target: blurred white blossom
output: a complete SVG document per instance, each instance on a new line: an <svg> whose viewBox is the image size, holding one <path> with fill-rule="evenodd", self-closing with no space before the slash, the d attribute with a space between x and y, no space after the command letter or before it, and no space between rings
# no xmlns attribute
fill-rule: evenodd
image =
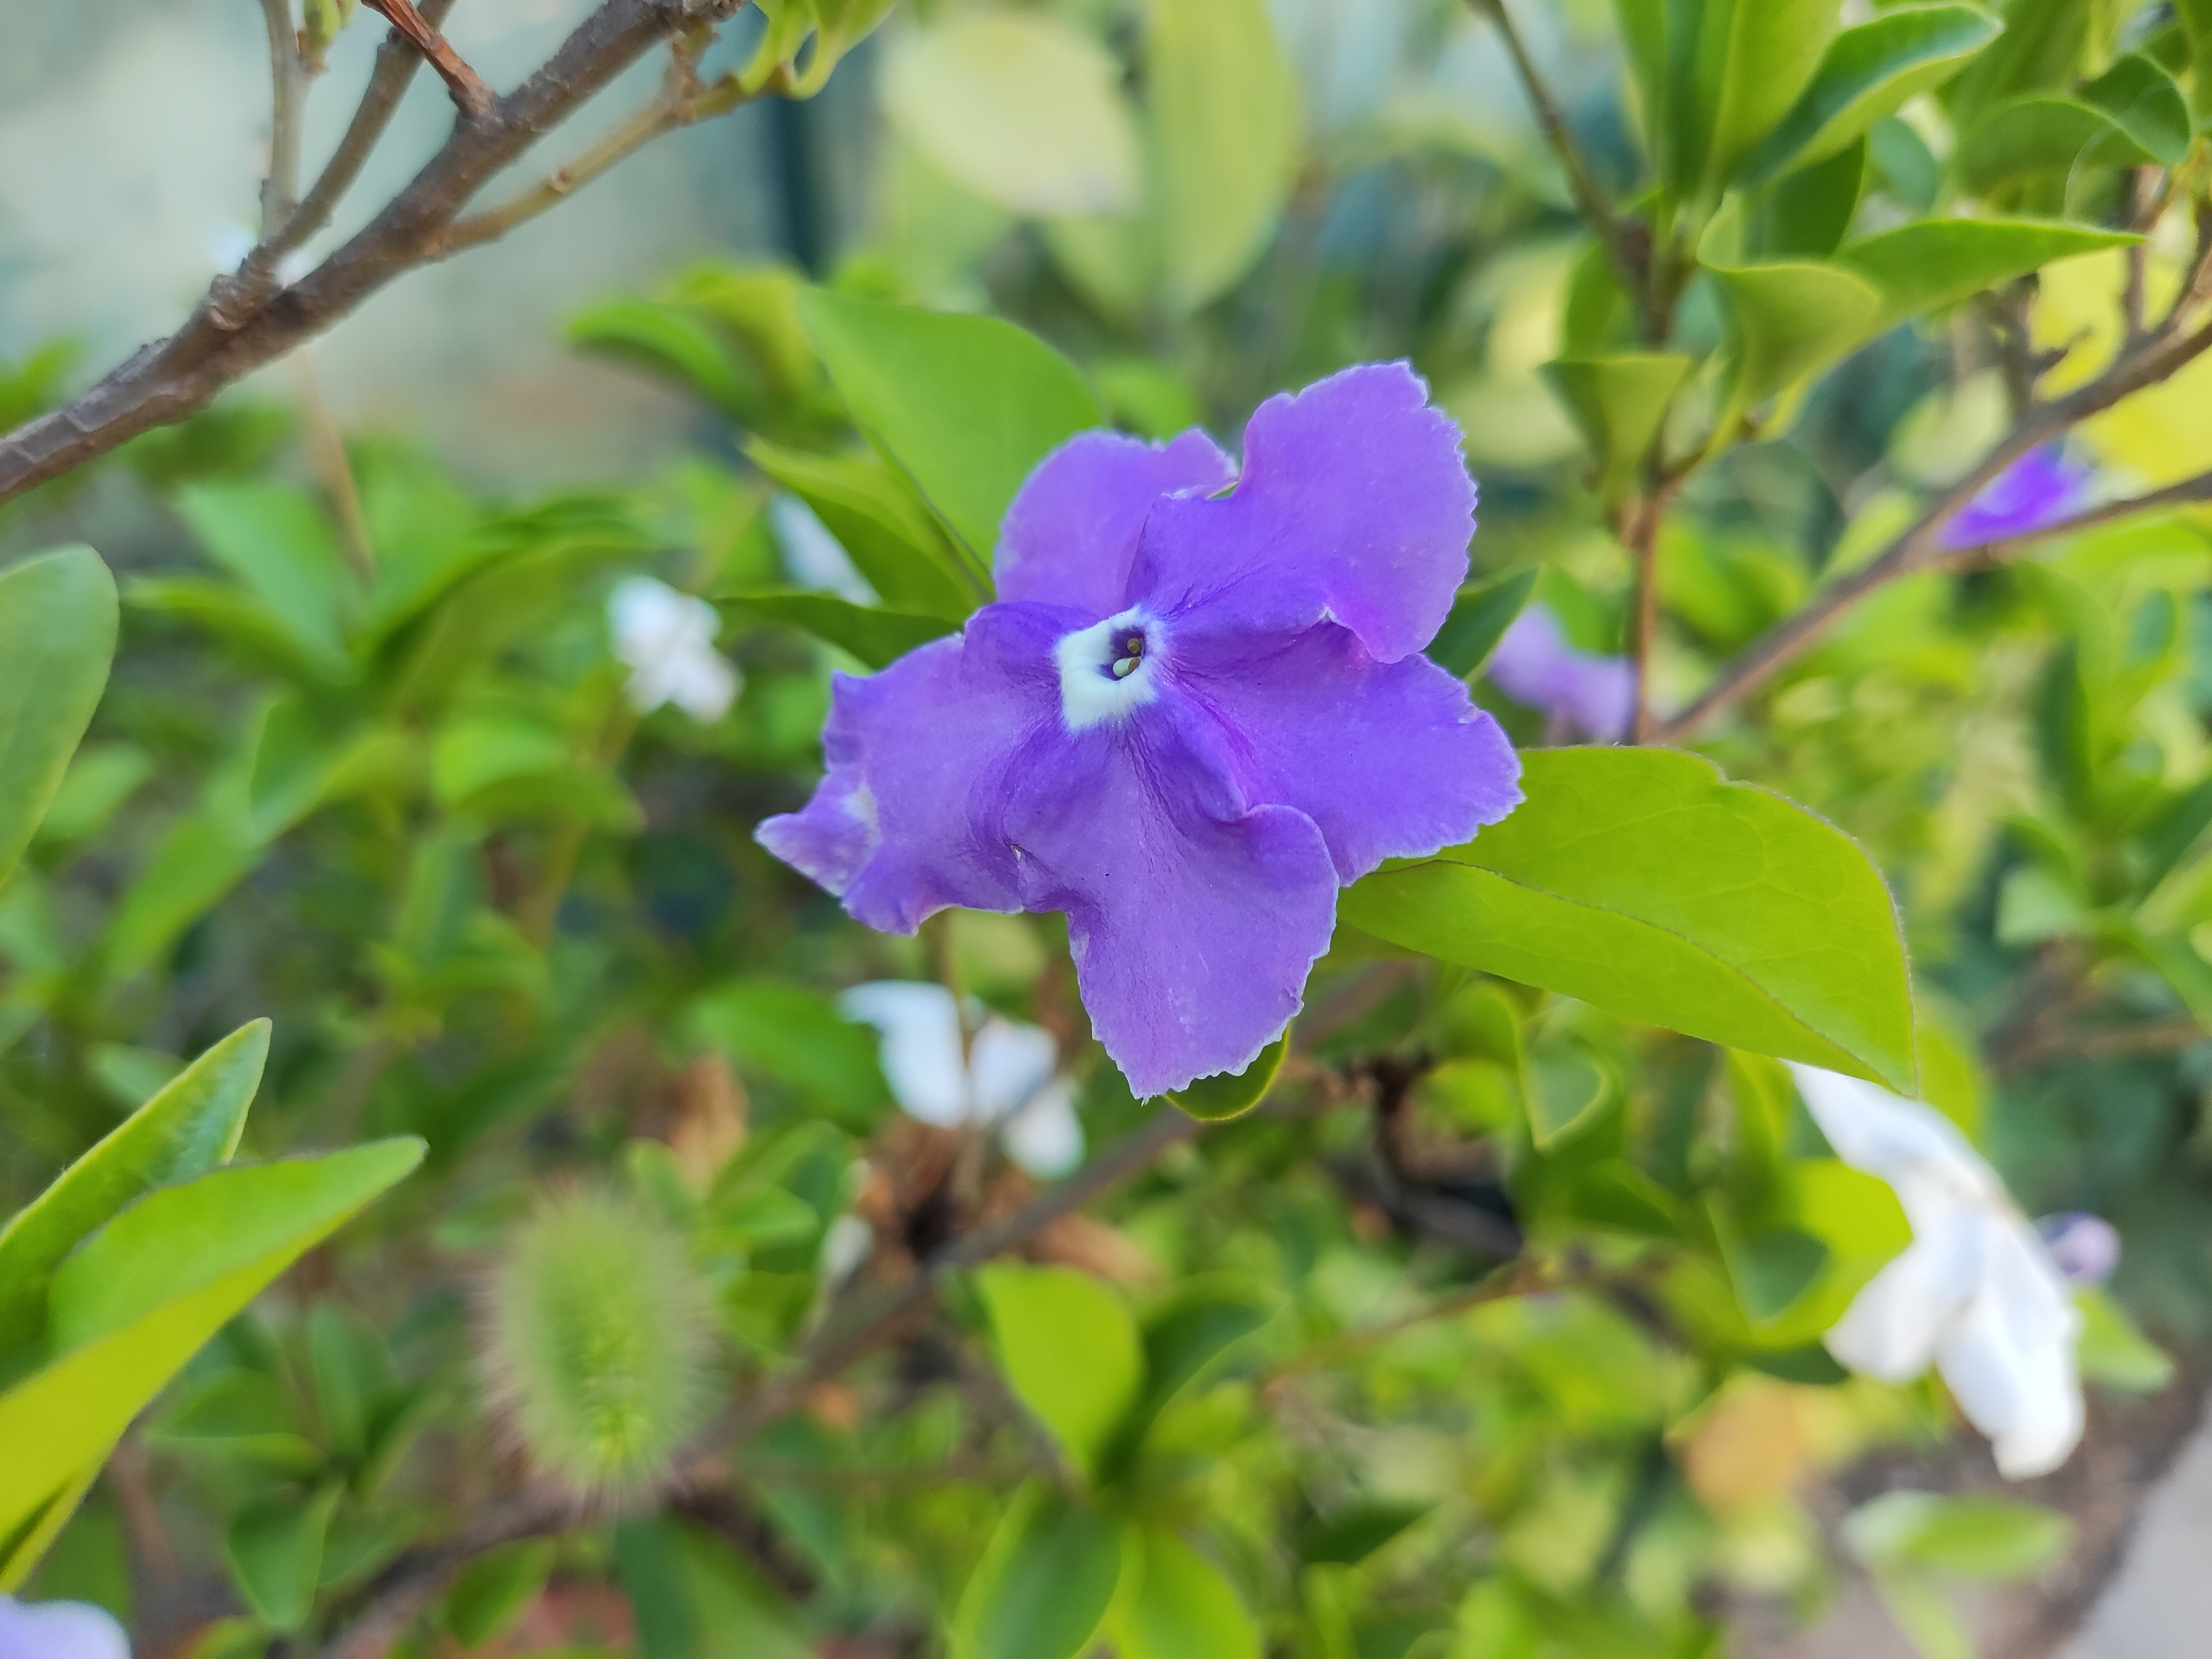
<svg viewBox="0 0 2212 1659"><path fill-rule="evenodd" d="M903 1110L921 1121L948 1127L968 1122L995 1125L1010 1158L1031 1175L1048 1177L1064 1174L1080 1163L1085 1147L1071 1079L1057 1072L1058 1053L1052 1036L1040 1028L986 1014L974 1027L963 1060L961 1012L951 994L939 985L916 981L877 981L851 988L839 998L840 1011L848 1018L874 1026L882 1034L881 1064L894 1097Z"/></svg>
<svg viewBox="0 0 2212 1659"><path fill-rule="evenodd" d="M2075 1352L2081 1320L2067 1283L2039 1235L2016 1208L1998 1176L1942 1113L1868 1083L1811 1066L1790 1066L1811 1114L1843 1162L1883 1179L1895 1191L1912 1231L1912 1242L1867 1285L1825 1340L1831 1354L1846 1368L1889 1382L1905 1382L1935 1364L1966 1418L1990 1439L2000 1473L2014 1480L2047 1473L2067 1459L2083 1431L2083 1405Z"/></svg>
<svg viewBox="0 0 2212 1659"><path fill-rule="evenodd" d="M609 611L615 653L631 671L627 690L631 705L642 714L669 702L702 723L720 720L733 702L742 684L737 669L713 647L720 617L711 605L647 576L630 576L617 584L610 599Z"/></svg>
<svg viewBox="0 0 2212 1659"><path fill-rule="evenodd" d="M109 1613L96 1606L70 1601L23 1603L0 1594L0 1659L131 1659L129 1644L123 1629Z"/></svg>

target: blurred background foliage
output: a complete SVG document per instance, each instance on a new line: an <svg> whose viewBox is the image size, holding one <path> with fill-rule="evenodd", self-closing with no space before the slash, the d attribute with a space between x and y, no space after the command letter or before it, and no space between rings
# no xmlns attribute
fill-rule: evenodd
<svg viewBox="0 0 2212 1659"><path fill-rule="evenodd" d="M875 664L963 615L960 551L892 466L862 443L799 316L811 277L846 293L1013 320L1085 372L1114 421L1151 437L1200 424L1228 439L1273 392L1358 361L1407 357L1461 425L1483 491L1476 580L1534 571L1535 592L1579 647L1623 649L1633 599L1615 510L1627 473L1547 363L1610 350L1604 263L1483 9L1443 0L939 0L902 9L837 72L870 204L850 234L755 249L606 293L573 311L563 344L686 399L689 437L629 475L514 494L402 430L334 429L316 394L269 376L3 511L9 551L101 537L125 595L124 646L88 740L0 905L0 1209L13 1209L195 1056L247 1020L275 1020L250 1149L262 1158L407 1133L427 1143L419 1174L229 1326L133 1432L34 1591L101 1601L132 1620L143 1652L258 1653L342 1632L365 1584L596 1431L513 1409L551 1339L507 1317L544 1269L526 1243L580 1190L611 1260L639 1264L576 1318L617 1318L629 1291L674 1346L649 1403L671 1445L786 1368L839 1294L1004 1215L1034 1188L972 1132L896 1111L875 1039L836 994L862 981L939 978L1053 1036L1095 1147L1146 1114L1089 1042L1054 919L957 915L920 941L860 930L750 833L805 797L834 668ZM994 1625L986 1549L1011 1504L1057 1552L1054 1582L1079 1585L1103 1545L1042 1473L1064 1463L1118 1497L1175 1628L1109 1633L1121 1658L1519 1659L1730 1651L1774 1611L1813 1619L1856 1560L1932 1655L1959 1639L1953 1582L2038 1572L2067 1547L2063 1524L1989 1498L1892 1494L1837 1526L1823 1473L1900 1447L1943 1470L1949 1406L1934 1384L1844 1382L1813 1343L1838 1288L1778 1287L1696 1243L1695 1206L1746 1198L1813 1135L1765 1063L1433 963L1346 931L1320 968L1295 1056L1267 1110L1170 1148L723 1455L710 1435L663 1501L589 1503L558 1536L477 1556L396 1634L402 1652L1030 1653ZM2029 1212L2087 1210L2126 1239L2084 1367L2112 1415L2204 1351L2212 1242L2212 540L2189 511L2127 520L2026 560L1895 581L1700 738L1730 775L1772 785L1855 836L1891 882L1913 954L1929 1097L1988 1150ZM2155 307L2190 281L2207 105L2185 5L2013 0L2000 36L1970 7L1844 8L1857 27L1906 15L1966 33L1933 72L1850 135L1841 215L1747 185L1741 253L1700 234L1673 323L1715 434L1658 537L1655 699L1679 708L1766 628L1870 556L1999 440L2020 349L2054 353L2050 389L2083 383L2127 343L2120 302L2135 255L2025 260L1750 386L1746 304L1729 284L1755 255L1817 260L1964 204L2087 225L2136 217L2136 179L2173 179L2141 276ZM1598 0L1513 9L1609 199L1641 200L1650 170L1640 85ZM715 604L742 685L720 718L640 713L611 647L607 603L640 572ZM2113 495L2212 465L2203 360L2066 441ZM54 404L84 364L42 340L0 367L0 427ZM1059 1400L1069 1371L1129 1367L1127 1400ZM2038 97L2065 112L1965 143L1990 110ZM1486 686L1478 693L1528 743L1543 725Z"/></svg>

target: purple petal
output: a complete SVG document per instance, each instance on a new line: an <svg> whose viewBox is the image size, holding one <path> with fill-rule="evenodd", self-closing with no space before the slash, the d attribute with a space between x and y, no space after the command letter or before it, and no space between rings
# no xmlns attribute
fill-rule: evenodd
<svg viewBox="0 0 2212 1659"><path fill-rule="evenodd" d="M1634 666L1624 658L1581 652L1569 644L1553 614L1541 605L1525 608L1500 641L1486 671L1488 678L1513 700L1560 720L1574 732L1601 742L1616 742L1626 736L1634 716Z"/></svg>
<svg viewBox="0 0 2212 1659"><path fill-rule="evenodd" d="M2123 1249L2118 1231L2106 1219L2087 1212L2063 1212L2042 1218L2036 1225L2057 1270L2071 1284L2096 1285L2110 1277L2118 1267Z"/></svg>
<svg viewBox="0 0 2212 1659"><path fill-rule="evenodd" d="M2069 462L2061 446L2050 446L2026 453L1995 478L1943 528L1942 541L1947 549L1964 549L2030 533L2069 516L2082 501L2090 482L2088 471Z"/></svg>
<svg viewBox="0 0 2212 1659"><path fill-rule="evenodd" d="M1337 878L1327 844L1311 817L1285 805L1246 806L1209 715L1170 688L1140 718L1073 733L1039 732L1013 767L1004 828L1017 847L1026 908L1066 910L1081 995L1099 1039L1140 1097L1179 1090L1200 1076L1243 1068L1299 1010L1303 985L1333 933Z"/></svg>
<svg viewBox="0 0 2212 1659"><path fill-rule="evenodd" d="M1169 675L1215 715L1224 729L1235 770L1248 799L1296 807L1321 827L1342 884L1357 880L1390 856L1423 856L1471 839L1481 826L1499 821L1520 802L1518 760L1492 717L1473 704L1464 683L1420 655L1378 664L1348 629L1324 623L1286 641L1196 641L1187 650L1168 643Z"/></svg>
<svg viewBox="0 0 2212 1659"><path fill-rule="evenodd" d="M1030 474L1008 510L997 552L995 574L1000 600L1037 600L1085 611L1089 621L1121 610L1141 530L1158 498L1179 491L1210 492L1230 483L1236 475L1231 463L1202 431L1192 430L1160 447L1109 431L1081 434L1047 456Z"/></svg>
<svg viewBox="0 0 2212 1659"><path fill-rule="evenodd" d="M0 1594L0 1659L129 1659L129 1645L119 1624L106 1611L91 1604L67 1601L23 1603Z"/></svg>
<svg viewBox="0 0 2212 1659"><path fill-rule="evenodd" d="M1349 627L1376 659L1392 662L1421 649L1438 629L1466 573L1477 494L1462 459L1458 428L1426 404L1426 386L1403 363L1362 365L1262 404L1247 427L1243 474L1233 494L1219 499L1185 496L1164 500L1155 509L1142 538L1127 592L1149 612L1225 633L1297 634L1325 619Z"/></svg>
<svg viewBox="0 0 2212 1659"><path fill-rule="evenodd" d="M761 845L840 897L854 917L882 931L909 934L933 912L949 906L1006 912L1023 908L1012 854L995 823L1000 777L1015 751L1039 727L1058 725L1058 691L1049 667L1051 640L1078 622L1043 606L1001 605L975 612L963 637L931 641L871 677L836 676L824 743L827 774L802 811L768 819L755 832Z"/></svg>

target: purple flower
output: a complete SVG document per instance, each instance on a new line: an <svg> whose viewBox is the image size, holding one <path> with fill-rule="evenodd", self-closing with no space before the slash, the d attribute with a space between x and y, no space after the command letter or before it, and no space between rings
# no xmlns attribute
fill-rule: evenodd
<svg viewBox="0 0 2212 1659"><path fill-rule="evenodd" d="M761 825L761 844L841 896L848 913L879 930L908 933L940 908L1066 912L1081 993L1099 1038L1139 1096L1248 1065L1297 1011L1310 965L1328 947L1337 890L1395 855L1424 855L1465 840L1518 805L1518 760L1458 680L1422 656L1464 575L1475 499L1451 422L1425 405L1425 386L1402 364L1361 366L1261 406L1247 428L1243 474L1198 430L1158 447L1103 431L1079 435L1040 463L1008 511L997 555L998 600L971 616L961 637L931 641L870 678L838 677L824 740L828 774L805 809Z"/></svg>
<svg viewBox="0 0 2212 1659"><path fill-rule="evenodd" d="M0 1659L129 1659L129 1644L120 1626L105 1610L89 1604L65 1601L27 1604L0 1594Z"/></svg>
<svg viewBox="0 0 2212 1659"><path fill-rule="evenodd" d="M1541 711L1571 732L1601 742L1618 742L1627 734L1633 718L1635 691L1633 666L1626 659L1579 651L1567 641L1553 614L1541 605L1533 605L1521 612L1499 641L1487 669L1488 678L1516 702Z"/></svg>
<svg viewBox="0 0 2212 1659"><path fill-rule="evenodd" d="M2063 1212L2042 1218L2036 1226L2061 1274L2071 1284L2092 1285L2102 1283L2117 1268L2121 1255L2121 1239L2117 1229L2104 1218L2084 1212Z"/></svg>
<svg viewBox="0 0 2212 1659"><path fill-rule="evenodd" d="M2063 448L2055 445L2028 452L1994 478L1943 527L1942 545L1954 550L1975 547L2034 532L2069 517L2082 501L2091 480L2087 471L2068 461Z"/></svg>

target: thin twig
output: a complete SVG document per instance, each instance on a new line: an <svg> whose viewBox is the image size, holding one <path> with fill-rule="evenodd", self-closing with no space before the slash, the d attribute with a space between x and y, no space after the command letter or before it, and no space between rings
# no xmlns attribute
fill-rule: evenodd
<svg viewBox="0 0 2212 1659"><path fill-rule="evenodd" d="M495 239L553 207L657 137L703 118L733 109L751 97L742 90L734 74L724 76L702 91L696 77L696 54L680 40L671 44L672 64L661 93L572 161L553 170L538 185L495 206L456 222L447 233L438 251L441 257Z"/></svg>
<svg viewBox="0 0 2212 1659"><path fill-rule="evenodd" d="M1972 561L1979 550L1948 548L1942 535L1947 524L2019 459L2144 388L2160 382L2212 348L2212 322L2185 334L2179 326L2195 305L2190 299L2212 280L2212 258L2205 259L2183 301L2154 334L2097 378L2063 397L2037 405L1968 474L1947 490L1876 558L1832 583L1802 609L1768 630L1722 669L1714 684L1682 714L1653 730L1654 740L1676 743L1744 696L1819 641L1838 617L1874 591L1902 576ZM2203 499L2201 481L2192 480L2133 500L2111 505L2014 542L2044 539L2160 506Z"/></svg>
<svg viewBox="0 0 2212 1659"><path fill-rule="evenodd" d="M380 46L367 87L343 136L296 210L272 237L268 237L252 257L265 259L270 270L283 256L299 247L321 230L380 142L422 57L404 32L392 28ZM440 28L456 0L425 0L419 15L431 28Z"/></svg>
<svg viewBox="0 0 2212 1659"><path fill-rule="evenodd" d="M1503 0L1470 0L1472 6L1498 27L1546 142L1560 163L1577 209L1608 252L1626 287L1639 300L1639 309L1648 309L1650 273L1636 257L1627 234L1575 142L1563 109L1544 81Z"/></svg>
<svg viewBox="0 0 2212 1659"><path fill-rule="evenodd" d="M1472 1285L1396 1317L1338 1334L1269 1366L1254 1380L1263 1389L1291 1376L1336 1367L1419 1326L1456 1316L1482 1305L1521 1296L1569 1289L1583 1281L1578 1278L1560 1276L1541 1263L1522 1260L1501 1267Z"/></svg>
<svg viewBox="0 0 2212 1659"><path fill-rule="evenodd" d="M368 6L386 19L425 58L447 84L454 103L465 119L477 119L489 112L495 99L490 88L410 0L364 0Z"/></svg>
<svg viewBox="0 0 2212 1659"><path fill-rule="evenodd" d="M261 194L262 232L264 237L274 233L291 215L297 198L307 70L291 19L289 0L261 0L270 58L272 96L269 167Z"/></svg>
<svg viewBox="0 0 2212 1659"><path fill-rule="evenodd" d="M603 0L544 65L479 118L459 121L444 146L362 229L301 279L273 292L258 292L231 276L218 279L177 334L141 349L62 409L40 415L0 439L0 503L107 453L143 431L185 418L203 407L222 388L327 329L393 278L440 255L444 234L475 193L642 56L672 36L727 17L741 0Z"/></svg>
<svg viewBox="0 0 2212 1659"><path fill-rule="evenodd" d="M1662 480L1654 480L1644 496L1631 507L1623 527L1622 539L1631 556L1635 577L1629 644L1633 672L1632 740L1639 744L1650 742L1657 725L1650 696L1650 677L1658 626L1658 538L1674 487Z"/></svg>
<svg viewBox="0 0 2212 1659"><path fill-rule="evenodd" d="M321 474L339 523L341 549L363 581L373 584L378 574L374 544L356 481L340 434L324 397L309 349L304 346L293 355L301 386L305 436L315 467Z"/></svg>

